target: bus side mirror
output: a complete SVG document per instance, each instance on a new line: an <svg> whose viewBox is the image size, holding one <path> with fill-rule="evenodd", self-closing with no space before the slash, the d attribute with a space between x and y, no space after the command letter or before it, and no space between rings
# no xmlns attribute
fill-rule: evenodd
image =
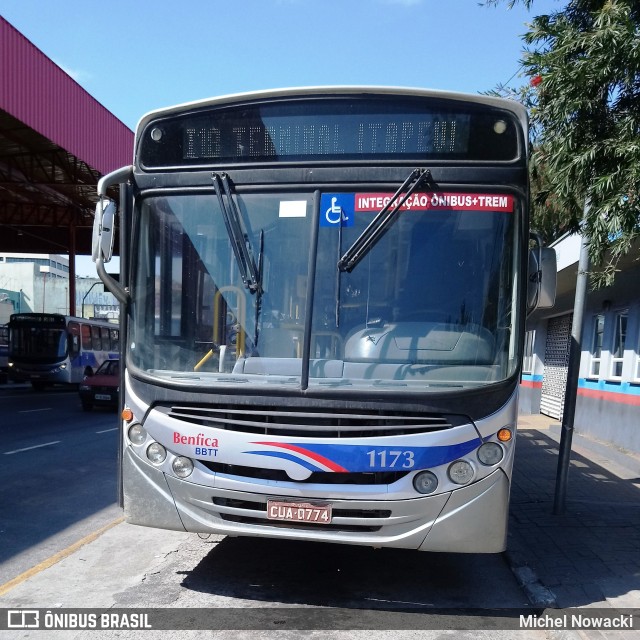
<svg viewBox="0 0 640 640"><path fill-rule="evenodd" d="M528 289L527 294L528 311L531 312L537 309L548 309L553 307L555 303L557 279L557 265L555 249L545 248L538 246L529 251Z"/></svg>
<svg viewBox="0 0 640 640"><path fill-rule="evenodd" d="M106 198L100 198L96 206L92 240L92 260L96 263L100 257L104 263L109 262L113 256L115 213L116 215L116 203Z"/></svg>

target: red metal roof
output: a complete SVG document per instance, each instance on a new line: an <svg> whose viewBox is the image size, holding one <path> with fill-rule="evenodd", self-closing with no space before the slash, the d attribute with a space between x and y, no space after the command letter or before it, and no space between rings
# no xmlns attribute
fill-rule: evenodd
<svg viewBox="0 0 640 640"><path fill-rule="evenodd" d="M90 95L76 82L4 19L0 16L0 108L102 174L106 173L132 162L133 146L133 132Z"/></svg>

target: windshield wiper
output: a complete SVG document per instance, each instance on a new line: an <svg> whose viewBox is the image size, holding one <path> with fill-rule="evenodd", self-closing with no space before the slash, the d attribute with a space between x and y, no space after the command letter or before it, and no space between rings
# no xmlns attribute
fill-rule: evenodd
<svg viewBox="0 0 640 640"><path fill-rule="evenodd" d="M388 230L396 218L396 214L408 199L421 184L430 178L430 170L415 168L385 206L378 212L373 220L338 261L337 267L340 272L351 272ZM409 188L402 198L399 197L408 186Z"/></svg>
<svg viewBox="0 0 640 640"><path fill-rule="evenodd" d="M248 234L243 224L239 209L233 197L228 175L213 172L212 177L220 207L233 251L239 267L242 280L245 286L252 293L262 294L262 288L260 271L256 263Z"/></svg>

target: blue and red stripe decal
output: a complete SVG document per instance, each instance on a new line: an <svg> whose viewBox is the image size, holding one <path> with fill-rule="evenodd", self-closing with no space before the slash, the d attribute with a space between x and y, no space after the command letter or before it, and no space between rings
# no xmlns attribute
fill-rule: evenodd
<svg viewBox="0 0 640 640"><path fill-rule="evenodd" d="M271 457L298 464L307 469L315 471L343 473L352 472L396 471L426 469L449 463L469 453L482 444L482 439L474 438L464 442L447 445L420 447L398 443L394 445L358 444L329 444L319 443L309 444L268 441L251 442L251 444L265 448L243 452L247 454Z"/></svg>

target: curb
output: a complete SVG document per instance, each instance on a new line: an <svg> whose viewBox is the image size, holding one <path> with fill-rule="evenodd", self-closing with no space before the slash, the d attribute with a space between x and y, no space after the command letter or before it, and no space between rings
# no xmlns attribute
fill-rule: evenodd
<svg viewBox="0 0 640 640"><path fill-rule="evenodd" d="M504 553L511 570L530 603L533 607L544 609L559 609L555 596L552 591L542 584L536 574L516 552L506 551ZM550 640L585 640L586 636L579 631L573 630L546 630L547 635Z"/></svg>
<svg viewBox="0 0 640 640"><path fill-rule="evenodd" d="M505 556L512 572L515 576L516 580L525 593L531 605L538 608L551 608L555 609L559 608L554 593L541 583L536 573L526 563L518 553L510 551L506 551Z"/></svg>

